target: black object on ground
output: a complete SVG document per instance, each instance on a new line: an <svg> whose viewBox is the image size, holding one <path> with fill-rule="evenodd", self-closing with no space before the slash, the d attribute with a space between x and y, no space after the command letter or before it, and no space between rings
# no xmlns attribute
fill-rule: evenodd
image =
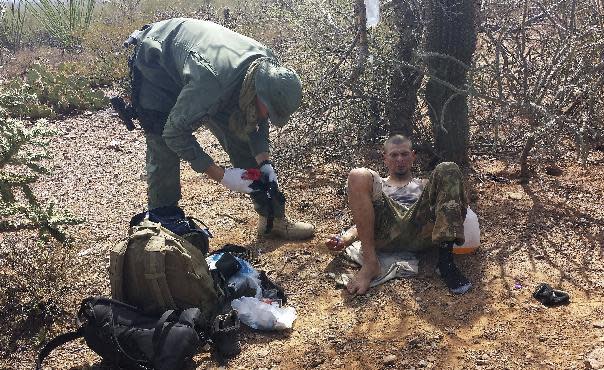
<svg viewBox="0 0 604 370"><path fill-rule="evenodd" d="M549 285L545 283L542 283L538 285L533 293L533 297L539 301L546 306L554 306L558 305L567 304L570 302L570 298L569 294L563 291L554 289Z"/></svg>
<svg viewBox="0 0 604 370"><path fill-rule="evenodd" d="M211 329L211 333L210 337L214 345L218 361L222 364L226 363L226 360L239 354L241 350L239 339L240 322L236 310L232 310L224 315L219 315L215 318Z"/></svg>

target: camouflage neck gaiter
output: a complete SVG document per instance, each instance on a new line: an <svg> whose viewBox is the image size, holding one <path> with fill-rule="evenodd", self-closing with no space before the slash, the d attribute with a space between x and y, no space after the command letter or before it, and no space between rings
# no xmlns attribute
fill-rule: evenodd
<svg viewBox="0 0 604 370"><path fill-rule="evenodd" d="M257 69L261 62L271 58L262 57L264 58L259 58L252 62L248 68L239 95L239 109L232 113L229 119L229 130L235 134L241 139L245 141L249 141L249 134L257 129L258 121L255 100L256 95L255 86L255 74Z"/></svg>

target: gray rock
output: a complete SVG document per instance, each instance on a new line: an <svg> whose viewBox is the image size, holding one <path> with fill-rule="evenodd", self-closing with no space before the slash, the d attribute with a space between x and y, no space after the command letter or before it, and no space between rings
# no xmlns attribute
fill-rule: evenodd
<svg viewBox="0 0 604 370"><path fill-rule="evenodd" d="M600 347L593 350L585 356L585 364L588 369L598 370L599 369L604 369L604 347Z"/></svg>
<svg viewBox="0 0 604 370"><path fill-rule="evenodd" d="M394 363L395 362L397 358L396 355L390 354L392 355L387 355L383 357L382 361L385 365L389 365Z"/></svg>

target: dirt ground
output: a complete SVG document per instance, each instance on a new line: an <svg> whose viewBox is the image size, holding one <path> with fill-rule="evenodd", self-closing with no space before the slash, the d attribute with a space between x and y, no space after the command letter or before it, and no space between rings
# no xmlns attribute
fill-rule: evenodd
<svg viewBox="0 0 604 370"><path fill-rule="evenodd" d="M256 217L249 201L183 166L183 206L187 213L203 218L215 236L211 241L211 249L233 242L259 252L260 266L289 293L289 303L299 314L291 331L270 333L245 329L241 333L242 353L226 366L235 369L579 369L599 366L590 356L604 348L604 265L602 258L604 247L604 153L596 151L589 156L589 165L585 170L578 165L570 148L556 163L563 171L557 176L547 175L545 168L536 168L536 176L529 184L519 184L516 165L486 156L474 156L468 178L473 207L481 219L482 243L479 253L458 257L458 262L475 286L463 296L452 296L434 273L434 255L421 256L420 273L416 277L391 281L358 297L349 296L328 277L338 257L321 246L324 238L346 226L349 215L342 210L346 203L340 186L347 169L334 177L332 168L303 169L312 172L310 181L284 179L290 217L313 222L318 230L313 240L292 243L258 240L255 235ZM67 281L62 281L55 297L57 316L43 337L37 331L14 329L24 312L6 311L0 317L8 337L2 341L9 344L0 358L0 369L31 369L39 344L71 327L78 302L89 295L109 295L108 254L110 247L126 236L128 219L145 208L144 141L141 131L126 132L108 110L57 121L59 135L52 141L53 172L37 186L43 197L86 219L84 223L67 229L74 239L68 265ZM55 350L45 363L45 369L86 369L102 367L99 358L79 340ZM541 281L570 292L571 304L548 309L532 298L532 290ZM0 234L0 250L27 250L35 241L36 235L25 232L16 234ZM226 158L215 140L204 131L197 136L210 155L226 165ZM207 352L195 356L193 368L215 368L219 366ZM17 272L0 263L4 280Z"/></svg>

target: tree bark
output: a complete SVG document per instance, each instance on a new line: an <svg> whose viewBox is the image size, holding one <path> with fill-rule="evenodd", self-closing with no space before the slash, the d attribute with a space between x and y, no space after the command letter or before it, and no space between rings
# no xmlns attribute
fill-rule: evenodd
<svg viewBox="0 0 604 370"><path fill-rule="evenodd" d="M445 57L452 57L470 67L476 44L475 9L476 4L475 0L426 0L428 13L426 36L426 47L429 52L437 53L441 56L430 56L427 63L430 74L461 88L466 84L467 72L463 65ZM429 114L432 124L436 150L443 160L457 162L460 166L468 163L469 127L467 97L462 95L457 95L450 89L430 78L426 87L426 99L429 106Z"/></svg>
<svg viewBox="0 0 604 370"><path fill-rule="evenodd" d="M417 104L417 93L422 80L422 75L414 70L400 65L396 65L390 77L389 96L390 104L387 108L388 126L388 130L390 134L402 134L409 137L413 136L414 126L413 117ZM417 49L421 33L421 28L418 15L413 12L408 1L404 0L395 0L393 3L393 9L395 16L395 26L398 31L399 37L395 51L396 52L395 59L410 64L414 64L413 56L413 52Z"/></svg>

